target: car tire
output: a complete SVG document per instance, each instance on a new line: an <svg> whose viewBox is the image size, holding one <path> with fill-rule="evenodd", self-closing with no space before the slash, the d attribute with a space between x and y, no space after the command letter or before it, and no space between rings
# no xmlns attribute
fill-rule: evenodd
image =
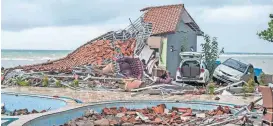
<svg viewBox="0 0 273 126"><path fill-rule="evenodd" d="M214 77L212 79L214 83L215 81L217 85L220 85L221 84L221 80L218 79Z"/></svg>
<svg viewBox="0 0 273 126"><path fill-rule="evenodd" d="M208 84L208 82L207 82L203 84L203 86L205 89Z"/></svg>
<svg viewBox="0 0 273 126"><path fill-rule="evenodd" d="M214 77L212 77L213 82L216 82L218 79Z"/></svg>

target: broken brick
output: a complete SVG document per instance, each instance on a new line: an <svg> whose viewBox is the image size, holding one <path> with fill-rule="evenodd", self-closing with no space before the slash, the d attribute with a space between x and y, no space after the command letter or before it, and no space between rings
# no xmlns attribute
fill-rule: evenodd
<svg viewBox="0 0 273 126"><path fill-rule="evenodd" d="M15 67L16 68L21 68L26 71L32 70L37 71L49 71L56 70L60 72L71 72L71 68L77 66L92 64L96 64L100 65L103 63L103 59L107 60L111 60L114 56L112 55L116 53L114 49L112 48L110 44L110 40L95 40L97 41L90 42L80 47L73 52L69 54L65 57L60 59L38 64L21 66ZM121 48L121 54L122 52L124 56L129 56L133 55L136 39L131 38L133 39L129 39L122 42L118 40L114 42L116 46Z"/></svg>
<svg viewBox="0 0 273 126"><path fill-rule="evenodd" d="M161 104L156 107L152 107L152 109L153 109L155 113L162 114L164 113L164 109L166 108L165 104Z"/></svg>
<svg viewBox="0 0 273 126"><path fill-rule="evenodd" d="M126 116L122 116L124 117L121 117L121 121L126 122L128 121L128 118Z"/></svg>
<svg viewBox="0 0 273 126"><path fill-rule="evenodd" d="M118 109L115 107L107 108L103 108L101 114L95 113L91 116L88 115L88 119L86 116L75 119L76 123L81 124L78 122L89 120L95 120L96 124L103 123L109 125L126 125L124 124L136 125L140 124L141 125L182 125L192 120L196 120L194 122L190 122L190 123L186 125L193 125L193 124L197 125L204 121L205 116L212 116L225 114L231 112L229 107L227 106L219 106L215 109L214 110L205 112L206 111L200 111L202 112L193 116L192 109L190 108L181 108L173 107L169 114L165 114L164 112L166 107L164 104L161 104L151 108L135 109L128 109L124 107L119 107Z"/></svg>
<svg viewBox="0 0 273 126"><path fill-rule="evenodd" d="M123 107L120 107L119 110L121 112L127 112L127 108Z"/></svg>
<svg viewBox="0 0 273 126"><path fill-rule="evenodd" d="M128 120L128 122L132 123L136 123L137 122L135 118L135 116L131 116Z"/></svg>
<svg viewBox="0 0 273 126"><path fill-rule="evenodd" d="M161 123L163 121L159 118L155 118L154 122L155 121L157 123Z"/></svg>
<svg viewBox="0 0 273 126"><path fill-rule="evenodd" d="M115 120L110 120L110 125L117 125L119 123Z"/></svg>
<svg viewBox="0 0 273 126"><path fill-rule="evenodd" d="M110 110L111 109L105 108L104 107L103 112L104 114L108 115L112 114Z"/></svg>
<svg viewBox="0 0 273 126"><path fill-rule="evenodd" d="M136 111L127 111L126 114L129 115L135 115L136 113Z"/></svg>

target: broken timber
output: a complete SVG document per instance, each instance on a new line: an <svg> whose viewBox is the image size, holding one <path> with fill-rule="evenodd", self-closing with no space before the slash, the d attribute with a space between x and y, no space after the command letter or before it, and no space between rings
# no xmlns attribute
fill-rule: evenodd
<svg viewBox="0 0 273 126"><path fill-rule="evenodd" d="M216 90L215 89L215 93L221 92L222 91L232 86L235 86L243 83L247 83L244 81L238 81L240 82L236 82L232 84L229 84L228 86L220 88Z"/></svg>

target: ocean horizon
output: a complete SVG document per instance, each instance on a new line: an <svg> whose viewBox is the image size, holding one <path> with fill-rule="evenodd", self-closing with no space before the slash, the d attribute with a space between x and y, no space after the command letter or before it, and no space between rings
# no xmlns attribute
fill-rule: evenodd
<svg viewBox="0 0 273 126"><path fill-rule="evenodd" d="M64 57L70 53L74 51L75 50L46 50L18 49L1 49L1 66L6 67L4 68L14 67L20 65L26 65L40 63L45 62L49 60L53 60L58 59ZM218 60L222 62L227 59L230 58L234 58L246 63L249 63L254 65L254 67L263 69L264 72L267 73L273 74L273 53L257 53L237 52L224 52L226 53L220 55Z"/></svg>

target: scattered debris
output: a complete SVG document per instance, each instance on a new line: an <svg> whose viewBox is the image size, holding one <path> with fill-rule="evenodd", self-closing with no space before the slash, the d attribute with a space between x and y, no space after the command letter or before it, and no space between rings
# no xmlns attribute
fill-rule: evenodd
<svg viewBox="0 0 273 126"><path fill-rule="evenodd" d="M220 100L220 97L217 96L217 98L216 96L214 100Z"/></svg>
<svg viewBox="0 0 273 126"><path fill-rule="evenodd" d="M222 94L223 95L227 95L231 96L233 95L229 92L225 90L224 90Z"/></svg>
<svg viewBox="0 0 273 126"><path fill-rule="evenodd" d="M130 109L123 107L119 107L103 108L102 113L90 113L88 109L86 113L83 117L76 118L60 126L71 126L78 123L78 126L82 126L88 122L91 124L98 125L153 125L189 125L187 126L194 125L198 125L205 124L205 122L211 123L216 121L220 116L227 117L231 112L227 106L220 106L216 109L211 111L206 111L194 110L194 111L190 108L186 108L172 107L172 109L167 109L165 104L160 104L150 108L134 109ZM214 120L206 121L210 118L215 118Z"/></svg>
<svg viewBox="0 0 273 126"><path fill-rule="evenodd" d="M26 107L25 109L21 109L15 110L11 112L1 108L2 110L1 114L2 114L10 116L14 116L25 115L39 113L43 113L47 111L49 110L44 110L40 111L40 112L34 109L31 111L29 111Z"/></svg>
<svg viewBox="0 0 273 126"><path fill-rule="evenodd" d="M6 112L5 108L5 104L3 103L1 103L1 114L4 114Z"/></svg>

